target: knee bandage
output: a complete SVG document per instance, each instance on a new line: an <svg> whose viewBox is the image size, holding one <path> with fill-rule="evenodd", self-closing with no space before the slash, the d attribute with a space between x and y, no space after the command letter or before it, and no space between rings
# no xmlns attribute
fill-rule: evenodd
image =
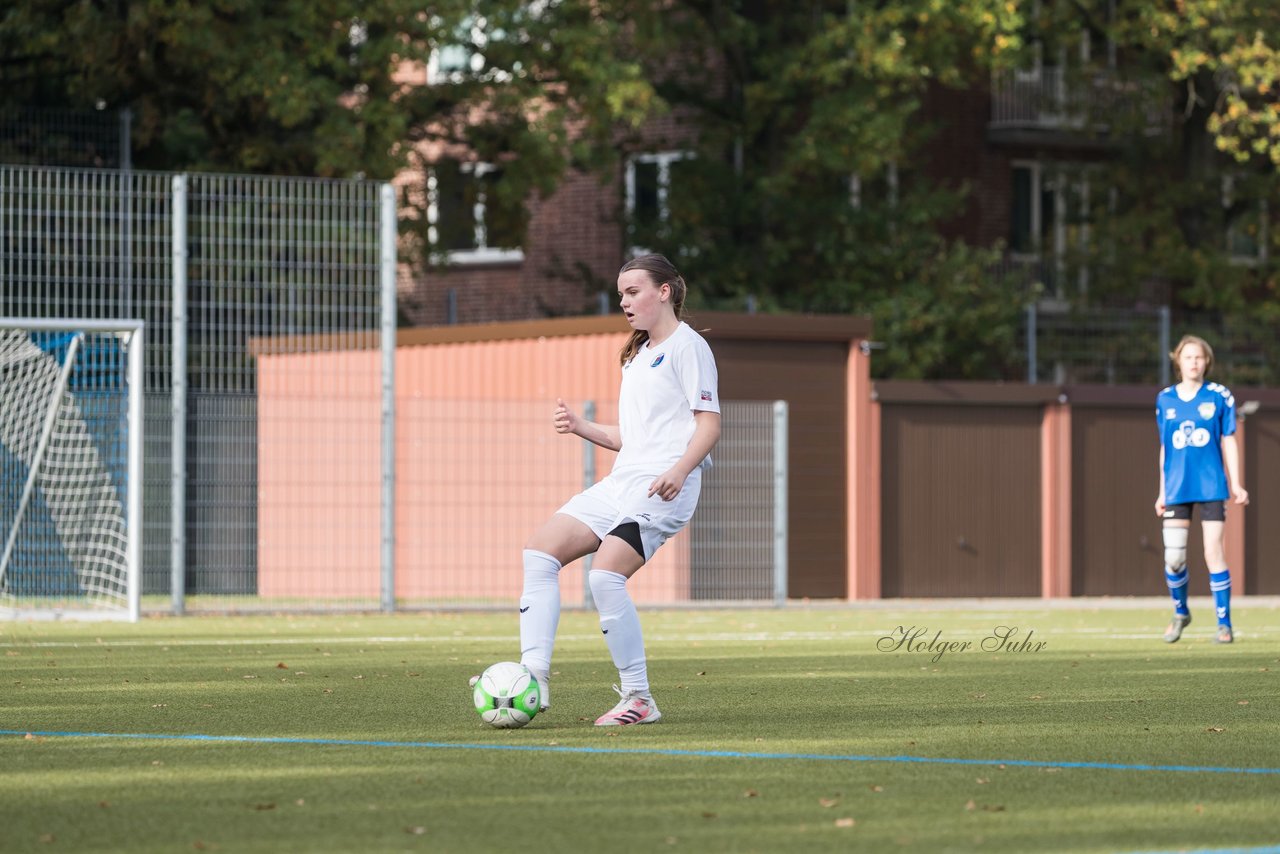
<svg viewBox="0 0 1280 854"><path fill-rule="evenodd" d="M1164 557L1166 568L1170 571L1179 571L1185 567L1186 563L1189 528L1177 526L1165 526L1162 530L1164 549Z"/></svg>

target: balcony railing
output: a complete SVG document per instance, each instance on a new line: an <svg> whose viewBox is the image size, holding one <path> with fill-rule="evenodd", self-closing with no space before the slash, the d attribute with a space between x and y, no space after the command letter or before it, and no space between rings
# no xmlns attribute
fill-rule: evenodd
<svg viewBox="0 0 1280 854"><path fill-rule="evenodd" d="M1078 70L1050 66L1031 70L1015 70L993 75L991 127L996 128L1107 132L1119 121L1132 121L1147 131L1159 130L1168 124L1168 102L1162 93L1121 77L1114 69L1088 74Z"/></svg>

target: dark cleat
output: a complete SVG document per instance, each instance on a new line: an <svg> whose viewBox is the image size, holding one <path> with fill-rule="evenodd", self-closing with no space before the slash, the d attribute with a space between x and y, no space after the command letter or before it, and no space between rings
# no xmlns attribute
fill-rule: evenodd
<svg viewBox="0 0 1280 854"><path fill-rule="evenodd" d="M1179 640L1185 627L1191 623L1191 614L1181 615L1175 613L1169 625L1164 632L1163 638L1166 643L1173 643Z"/></svg>

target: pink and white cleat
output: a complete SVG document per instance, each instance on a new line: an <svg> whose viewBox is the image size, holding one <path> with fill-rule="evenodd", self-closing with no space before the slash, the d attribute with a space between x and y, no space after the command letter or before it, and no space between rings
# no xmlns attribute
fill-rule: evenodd
<svg viewBox="0 0 1280 854"><path fill-rule="evenodd" d="M623 726L637 724L647 724L659 721L662 716L651 696L639 691L624 692L615 684L613 688L620 696L620 702L611 710L598 718L595 722L595 726Z"/></svg>

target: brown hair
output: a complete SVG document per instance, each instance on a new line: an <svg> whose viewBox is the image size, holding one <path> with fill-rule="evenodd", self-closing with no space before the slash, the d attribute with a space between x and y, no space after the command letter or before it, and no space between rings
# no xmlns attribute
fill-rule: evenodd
<svg viewBox="0 0 1280 854"><path fill-rule="evenodd" d="M1212 348L1204 339L1194 335L1184 335L1169 356L1177 370L1178 361L1181 351L1189 344L1196 344L1200 346L1205 358L1205 368L1204 375L1207 377L1214 363L1214 356Z"/></svg>
<svg viewBox="0 0 1280 854"><path fill-rule="evenodd" d="M667 283L671 288L673 309L678 320L684 320L686 316L684 307L687 294L687 285L679 272L667 258L660 254L645 254L637 257L625 263L619 271L619 275L628 271L638 269L648 273L650 283L657 287ZM620 364L624 366L633 359L640 348L648 339L648 332L643 330L634 330L620 352Z"/></svg>

